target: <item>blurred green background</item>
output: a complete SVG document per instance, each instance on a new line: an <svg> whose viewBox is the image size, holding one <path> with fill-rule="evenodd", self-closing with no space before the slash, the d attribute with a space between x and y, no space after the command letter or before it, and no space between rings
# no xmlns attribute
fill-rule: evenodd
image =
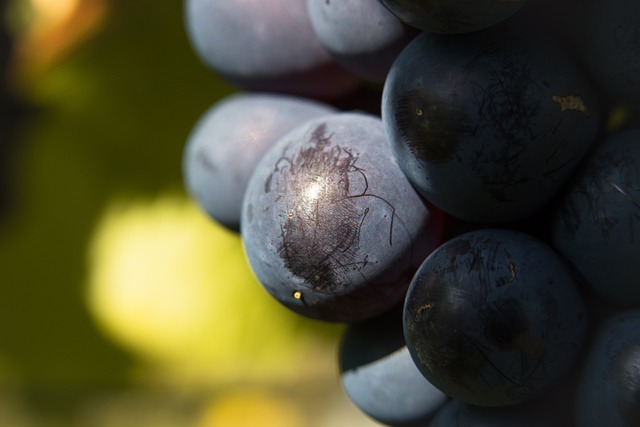
<svg viewBox="0 0 640 427"><path fill-rule="evenodd" d="M199 116L213 103L235 90L210 72L196 58L184 33L181 1L135 0L10 0L3 3L4 21L13 42L8 61L0 133L0 352L0 426L150 426L376 426L352 406L340 390L335 356L340 327L297 318L269 299L248 272L238 237L207 221L184 193L181 179L181 155L186 138Z"/></svg>

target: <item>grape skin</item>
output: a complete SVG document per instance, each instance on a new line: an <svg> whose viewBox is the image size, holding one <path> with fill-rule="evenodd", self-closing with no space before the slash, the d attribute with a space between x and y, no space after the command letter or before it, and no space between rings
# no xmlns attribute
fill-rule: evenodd
<svg viewBox="0 0 640 427"><path fill-rule="evenodd" d="M630 128L608 136L590 154L558 202L555 208L552 225L553 232L552 236L554 247L569 260L583 276L585 280L603 301L627 306L640 304L640 287L637 282L640 275L640 253L638 241L640 230L640 128Z"/></svg>
<svg viewBox="0 0 640 427"><path fill-rule="evenodd" d="M383 83L391 65L399 53L417 33L392 14L377 0L345 0L330 2L314 0L307 0L307 5L313 28L320 41L336 60L356 74L372 82ZM367 33L367 37L361 36Z"/></svg>
<svg viewBox="0 0 640 427"><path fill-rule="evenodd" d="M640 419L640 312L637 308L619 312L604 321L598 330L595 341L590 345L586 361L583 368L574 406L576 427L593 427L606 425L612 427L628 427L637 426Z"/></svg>
<svg viewBox="0 0 640 427"><path fill-rule="evenodd" d="M511 230L486 228L462 234L445 242L427 257L416 273L407 292L404 309L404 328L407 345L418 368L433 384L454 399L478 406L505 406L525 402L545 392L566 375L582 350L588 327L586 306L579 290L580 281L563 259L546 244L524 233Z"/></svg>
<svg viewBox="0 0 640 427"><path fill-rule="evenodd" d="M282 136L297 125L313 118L335 113L336 109L327 104L305 98L273 93L240 92L218 101L203 113L189 135L183 156L183 172L185 185L191 196L208 215L215 221L234 231L239 231L242 202L250 176L262 155Z"/></svg>
<svg viewBox="0 0 640 427"><path fill-rule="evenodd" d="M363 320L381 313L403 299L411 276L421 261L439 242L441 233L440 216L425 204L391 158L380 118L360 113L338 113L334 115L311 120L289 132L268 151L258 164L250 180L244 200L241 220L243 242L248 259L259 281L276 299L295 312L321 320L345 322Z"/></svg>
<svg viewBox="0 0 640 427"><path fill-rule="evenodd" d="M402 322L402 304L377 317L364 321L347 325L341 337L338 355L341 384L348 397L358 408L377 421L396 427L415 427L424 426L432 420L434 414L450 399L422 376L412 359L404 340Z"/></svg>
<svg viewBox="0 0 640 427"><path fill-rule="evenodd" d="M502 22L515 13L526 4L528 0L510 0L506 1L484 0L380 0L386 7L406 23L426 32L445 34L459 34L473 32L487 28Z"/></svg>
<svg viewBox="0 0 640 427"><path fill-rule="evenodd" d="M318 40L312 28L304 0L256 0L234 1L204 0L185 0L185 25L188 37L195 52L204 64L229 81L245 89L280 92L326 100L334 99L351 91L360 83L360 79L348 72L334 60Z"/></svg>
<svg viewBox="0 0 640 427"><path fill-rule="evenodd" d="M424 33L413 40L396 59L385 83L382 99L382 117L390 144L398 163L415 187L432 203L450 215L470 222L491 223L521 220L541 211L567 181L597 137L601 124L599 101L590 82L569 58L535 28L518 22L471 34L447 36Z"/></svg>

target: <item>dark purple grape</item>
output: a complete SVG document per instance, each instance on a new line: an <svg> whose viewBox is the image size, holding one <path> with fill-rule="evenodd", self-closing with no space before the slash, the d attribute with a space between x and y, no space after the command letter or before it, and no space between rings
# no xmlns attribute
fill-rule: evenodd
<svg viewBox="0 0 640 427"><path fill-rule="evenodd" d="M415 365L406 346L403 335L402 312L402 305L377 317L364 321L347 325L341 339L339 349L339 363L341 384L349 399L362 411L370 417L386 425L397 427L419 427L426 426L436 412L449 398L427 381Z"/></svg>
<svg viewBox="0 0 640 427"><path fill-rule="evenodd" d="M636 427L640 425L640 309L636 309L621 312L607 319L598 330L595 341L590 347L583 369L575 401L575 427Z"/></svg>
<svg viewBox="0 0 640 427"><path fill-rule="evenodd" d="M389 10L409 25L424 31L433 33L454 34L473 32L490 27L507 19L520 9L528 0L397 0L380 0Z"/></svg>
<svg viewBox="0 0 640 427"><path fill-rule="evenodd" d="M217 102L202 115L192 130L188 138L183 157L183 172L185 185L191 196L212 219L233 230L239 230L242 200L251 174L262 155L282 136L291 129L309 119L335 113L335 109L329 105L308 99L273 93L259 93L250 92L234 94Z"/></svg>
<svg viewBox="0 0 640 427"><path fill-rule="evenodd" d="M560 199L553 221L552 237L554 246L582 273L586 282L604 300L618 304L640 304L640 127L618 132L609 136L591 152Z"/></svg>
<svg viewBox="0 0 640 427"><path fill-rule="evenodd" d="M368 80L378 83L383 83L395 57L418 32L406 25L390 12L377 0L348 0L334 1L306 0L312 25L320 41L336 60L354 73Z"/></svg>
<svg viewBox="0 0 640 427"><path fill-rule="evenodd" d="M311 25L304 0L249 0L243 1L185 0L185 24L188 36L195 51L203 62L220 75L236 85L252 90L281 92L322 99L330 99L345 94L356 86L359 80L336 62L319 42Z"/></svg>
<svg viewBox="0 0 640 427"><path fill-rule="evenodd" d="M380 314L402 300L415 269L439 242L441 221L437 211L430 210L407 180L392 158L379 117L355 113L338 113L331 116L311 120L289 132L272 147L259 162L250 180L244 201L241 220L243 244L250 264L259 281L274 298L297 313L321 320L344 322L358 321Z"/></svg>
<svg viewBox="0 0 640 427"><path fill-rule="evenodd" d="M460 235L447 241L426 258L411 283L405 301L404 328L407 345L416 364L427 379L446 394L465 403L483 406L503 406L525 402L543 394L567 375L582 349L587 330L587 313L583 299L577 287L578 278L564 261L548 245L524 233L503 229L481 229Z"/></svg>
<svg viewBox="0 0 640 427"><path fill-rule="evenodd" d="M394 153L400 166L414 185L430 202L452 216L471 222L492 223L520 220L539 212L564 185L598 134L601 122L598 101L589 82L556 45L523 21L512 20L510 25L502 25L471 34L446 36L424 33L413 40L395 61L384 86L382 102L382 118Z"/></svg>

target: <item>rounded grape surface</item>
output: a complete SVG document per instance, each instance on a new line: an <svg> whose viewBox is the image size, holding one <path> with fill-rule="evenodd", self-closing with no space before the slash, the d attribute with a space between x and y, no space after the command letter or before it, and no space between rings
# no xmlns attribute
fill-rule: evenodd
<svg viewBox="0 0 640 427"><path fill-rule="evenodd" d="M417 34L415 30L405 24L389 11L377 0L345 0L334 2L311 0L307 0L307 5L312 26L321 43L339 63L363 78L378 83L383 83L388 71L396 57L411 39Z"/></svg>
<svg viewBox="0 0 640 427"><path fill-rule="evenodd" d="M581 273L585 280L601 299L617 304L640 304L640 248L637 235L640 231L640 128L630 128L607 136L589 155L560 199L552 223L552 243Z"/></svg>
<svg viewBox="0 0 640 427"><path fill-rule="evenodd" d="M360 83L359 79L335 61L317 39L308 15L306 4L303 0L248 0L242 1L184 0L185 25L188 37L195 52L204 64L229 81L245 89L280 92L321 99L333 99L351 91Z"/></svg>
<svg viewBox="0 0 640 427"><path fill-rule="evenodd" d="M448 397L430 383L420 372L411 358L403 336L402 313L402 304L400 306L372 319L347 325L341 339L339 349L339 363L341 384L348 397L359 409L372 418L382 423L396 427L421 427L427 425L441 406L448 402Z"/></svg>
<svg viewBox="0 0 640 427"><path fill-rule="evenodd" d="M544 243L524 233L505 229L486 228L462 234L447 241L428 256L417 272L407 292L404 309L404 330L406 342L414 361L425 377L446 394L465 403L481 406L505 406L529 401L547 391L569 372L581 351L587 332L587 314L585 304L578 288L578 278L560 256Z"/></svg>
<svg viewBox="0 0 640 427"><path fill-rule="evenodd" d="M593 427L605 425L611 427L628 427L637 426L640 421L640 309L635 308L630 310L620 312L607 319L599 328L594 343L590 346L583 369L575 401L575 427Z"/></svg>
<svg viewBox="0 0 640 427"><path fill-rule="evenodd" d="M473 32L484 29L504 21L511 16L527 3L528 0L405 0L380 0L389 10L409 25L426 32L448 34L456 34Z"/></svg>
<svg viewBox="0 0 640 427"><path fill-rule="evenodd" d="M392 158L379 117L345 112L311 120L289 132L268 151L258 164L250 180L244 200L241 221L243 242L248 259L256 276L268 292L283 304L299 314L318 319L339 322L364 320L384 312L402 299L415 270L422 260L439 243L441 216L427 205L413 188Z"/></svg>
<svg viewBox="0 0 640 427"><path fill-rule="evenodd" d="M210 107L199 119L189 135L183 156L183 173L185 185L191 196L212 219L232 230L239 231L242 201L251 174L262 155L282 136L291 129L309 119L335 113L336 109L330 105L304 98L272 93L240 92L222 99Z"/></svg>
<svg viewBox="0 0 640 427"><path fill-rule="evenodd" d="M394 62L384 86L382 102L382 118L397 162L414 185L432 203L452 216L471 222L496 223L523 219L540 211L567 181L595 139L600 128L599 102L589 81L552 41L520 20L471 34L448 36L424 33L414 39Z"/></svg>

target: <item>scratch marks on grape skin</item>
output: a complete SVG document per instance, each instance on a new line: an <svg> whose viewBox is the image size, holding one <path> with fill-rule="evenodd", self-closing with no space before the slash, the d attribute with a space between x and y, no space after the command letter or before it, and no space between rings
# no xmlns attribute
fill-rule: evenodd
<svg viewBox="0 0 640 427"><path fill-rule="evenodd" d="M633 196L632 194L620 187L621 186L614 182L609 182L610 187L612 188L632 205L639 210L640 210L640 201L636 200Z"/></svg>
<svg viewBox="0 0 640 427"><path fill-rule="evenodd" d="M530 141L539 137L540 130L535 131L534 121L541 107L542 91L534 75L527 50L513 52L497 49L481 54L479 58L486 56L499 59L502 66L489 71L489 78L481 84L476 81L474 89L475 103L478 115L477 132L487 131L495 141L500 141L500 144L483 144L474 161L476 172L481 178L483 188L497 201L506 202L514 200L514 188L530 179L520 174L521 156L526 153ZM495 168L489 173L483 169L488 164ZM474 60L467 67L476 67Z"/></svg>
<svg viewBox="0 0 640 427"><path fill-rule="evenodd" d="M394 206L384 198L370 192L367 172L358 165L358 154L343 146L333 143L331 134L327 133L326 124L321 123L310 134L310 145L306 145L290 156L285 154L276 161L272 172L265 182L265 193L276 191L276 203L283 211L280 229L280 242L278 246L278 253L286 268L296 276L303 279L315 292L335 292L350 283L354 276L366 277L365 268L378 262L363 251L360 244L362 228L377 208L389 211L382 214L388 226L388 245L393 247L393 228L396 214Z"/></svg>
<svg viewBox="0 0 640 427"><path fill-rule="evenodd" d="M632 173L637 166L634 162L634 155L628 150L621 147L617 149L603 149L594 153L584 167L579 171L579 175L572 185L564 201L560 207L559 213L566 236L570 240L576 240L584 221L591 221L603 238L609 238L622 219L616 211L616 207L623 200L635 209L630 211L633 215L637 215L640 210L640 200L634 198L633 181L627 176L637 176L638 172Z"/></svg>

